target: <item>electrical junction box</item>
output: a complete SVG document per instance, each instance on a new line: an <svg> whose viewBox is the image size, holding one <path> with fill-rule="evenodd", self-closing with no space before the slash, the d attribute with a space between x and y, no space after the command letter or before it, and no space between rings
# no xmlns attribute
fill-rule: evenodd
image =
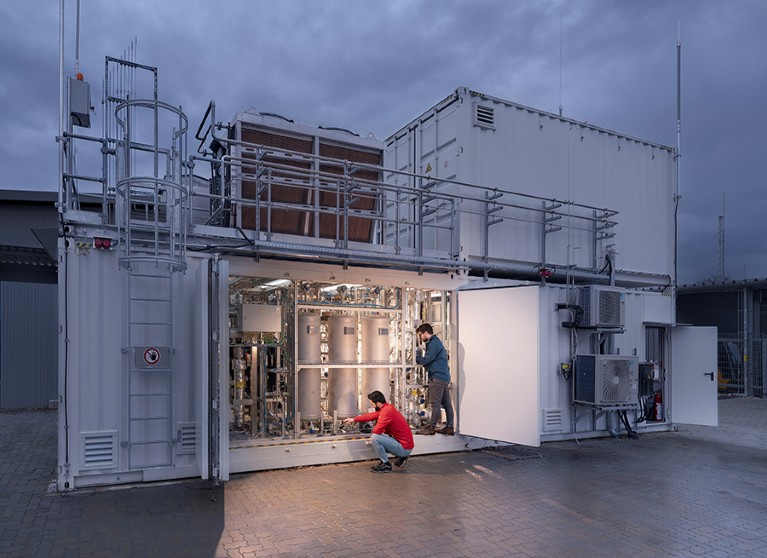
<svg viewBox="0 0 767 558"><path fill-rule="evenodd" d="M237 319L236 328L239 331L268 332L280 332L282 328L282 307L278 305L250 304L242 304L237 307Z"/></svg>
<svg viewBox="0 0 767 558"><path fill-rule="evenodd" d="M89 84L85 81L69 78L69 106L72 125L81 127L90 128L90 110L91 106Z"/></svg>

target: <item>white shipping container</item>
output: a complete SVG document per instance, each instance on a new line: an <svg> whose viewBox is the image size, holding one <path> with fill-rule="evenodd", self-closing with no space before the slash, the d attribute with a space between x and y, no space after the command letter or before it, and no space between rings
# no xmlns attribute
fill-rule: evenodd
<svg viewBox="0 0 767 558"><path fill-rule="evenodd" d="M478 93L462 87L388 138L384 158L385 168L429 176L423 180L389 172L387 180L397 185L410 181L411 187L467 196L462 203L454 245L443 229L427 229L422 239L424 250L454 250L467 260L485 259L534 265L541 264L562 268L570 264L590 271L604 268L606 252L617 254L617 266L626 282L636 280L665 285L674 274L674 202L677 191L675 153L674 149ZM427 216L437 225L450 214L437 211ZM466 183L486 186L484 200ZM389 198L386 210L390 216L396 211L395 201Z"/></svg>

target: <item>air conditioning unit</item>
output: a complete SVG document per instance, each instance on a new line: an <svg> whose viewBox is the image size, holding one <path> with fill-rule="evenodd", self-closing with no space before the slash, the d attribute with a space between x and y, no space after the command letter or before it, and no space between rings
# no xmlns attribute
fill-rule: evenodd
<svg viewBox="0 0 767 558"><path fill-rule="evenodd" d="M583 311L581 322L581 327L612 328L623 327L625 322L625 292L620 288L597 285L589 285L580 289L580 305Z"/></svg>
<svg viewBox="0 0 767 558"><path fill-rule="evenodd" d="M606 355L577 355L575 365L575 380L574 401L581 404L601 406L628 406L637 404L638 364L638 357L634 356Z"/></svg>

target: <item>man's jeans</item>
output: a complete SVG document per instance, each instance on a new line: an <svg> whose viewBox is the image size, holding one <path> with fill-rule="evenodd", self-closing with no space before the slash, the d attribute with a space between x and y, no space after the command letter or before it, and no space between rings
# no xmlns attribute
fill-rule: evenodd
<svg viewBox="0 0 767 558"><path fill-rule="evenodd" d="M429 383L429 395L431 410L431 425L435 427L440 417L440 407L444 408L446 413L446 426L450 427L454 427L454 413L449 390L449 383L441 380L432 379Z"/></svg>
<svg viewBox="0 0 767 558"><path fill-rule="evenodd" d="M405 450L397 440L386 434L372 434L370 439L373 447L382 462L387 463L388 461L388 457L387 452L399 457L409 457L412 450Z"/></svg>

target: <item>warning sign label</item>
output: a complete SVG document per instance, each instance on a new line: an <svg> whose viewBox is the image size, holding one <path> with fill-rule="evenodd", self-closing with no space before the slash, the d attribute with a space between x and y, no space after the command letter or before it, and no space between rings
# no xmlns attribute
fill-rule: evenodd
<svg viewBox="0 0 767 558"><path fill-rule="evenodd" d="M167 368L169 365L168 357L169 353L169 347L153 346L134 347L134 365L136 369L144 369Z"/></svg>

